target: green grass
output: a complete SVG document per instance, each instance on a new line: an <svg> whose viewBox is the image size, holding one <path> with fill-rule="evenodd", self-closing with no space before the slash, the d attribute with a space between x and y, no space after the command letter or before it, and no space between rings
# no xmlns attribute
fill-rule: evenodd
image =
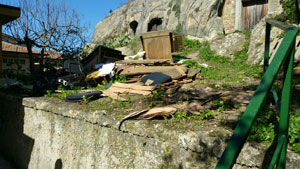
<svg viewBox="0 0 300 169"><path fill-rule="evenodd" d="M264 111L259 112L258 117L251 130L250 133L248 140L250 141L263 142L271 142L275 140L276 138L278 127L278 123L279 119L278 112L270 110L264 110ZM296 112L296 113L290 115L289 134L289 145L294 152L299 153L300 153L300 112Z"/></svg>
<svg viewBox="0 0 300 169"><path fill-rule="evenodd" d="M200 43L199 41L195 40L189 40L185 38L183 42L185 48L180 54L183 59L188 53L193 52L199 51L199 55L198 58L210 66L206 68L201 69L201 75L207 80L212 80L221 82L225 83L230 82L245 82L245 78L260 78L262 71L262 67L255 65L251 65L247 63L248 55L247 53L249 45L250 37L250 31L246 31L242 32L246 35L246 41L244 45L242 50L234 53L234 59L232 60L229 58L221 56L217 56L214 51L210 51L210 44L207 42ZM197 65L195 61L187 61L184 63L191 67L202 67Z"/></svg>

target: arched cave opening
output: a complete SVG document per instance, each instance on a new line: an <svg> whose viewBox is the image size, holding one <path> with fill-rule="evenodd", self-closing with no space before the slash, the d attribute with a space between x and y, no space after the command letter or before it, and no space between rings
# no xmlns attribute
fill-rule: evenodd
<svg viewBox="0 0 300 169"><path fill-rule="evenodd" d="M160 29L158 28L162 23L162 18L153 18L148 24L148 29L147 30L148 32L153 31L157 31Z"/></svg>
<svg viewBox="0 0 300 169"><path fill-rule="evenodd" d="M138 26L138 22L137 21L133 21L129 24L130 26L130 27L133 31L134 34L136 34L136 31Z"/></svg>

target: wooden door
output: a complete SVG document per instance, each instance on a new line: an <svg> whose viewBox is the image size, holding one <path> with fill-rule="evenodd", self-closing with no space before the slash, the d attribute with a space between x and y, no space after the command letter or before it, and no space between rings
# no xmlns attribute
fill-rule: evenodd
<svg viewBox="0 0 300 169"><path fill-rule="evenodd" d="M263 17L267 15L268 11L268 1L266 0L261 0L251 1L247 0L249 1L243 1L243 28L246 29L252 29Z"/></svg>

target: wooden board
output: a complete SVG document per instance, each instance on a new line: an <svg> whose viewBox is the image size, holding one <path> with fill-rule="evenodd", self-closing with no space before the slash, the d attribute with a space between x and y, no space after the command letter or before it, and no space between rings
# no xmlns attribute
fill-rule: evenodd
<svg viewBox="0 0 300 169"><path fill-rule="evenodd" d="M185 76L186 76L186 75L185 71L180 68L182 67L176 66L175 67L169 70L161 72L171 77L173 80L181 78Z"/></svg>
<svg viewBox="0 0 300 169"><path fill-rule="evenodd" d="M113 84L112 87L115 87L129 89L139 90L146 91L151 91L155 89L155 86L145 86L134 84L129 84L119 83L117 82Z"/></svg>
<svg viewBox="0 0 300 169"><path fill-rule="evenodd" d="M110 88L105 91L108 91L114 93L127 93L140 94L146 96L151 94L151 91L139 90L130 89L122 88L111 86Z"/></svg>
<svg viewBox="0 0 300 169"><path fill-rule="evenodd" d="M172 38L172 46L173 44L172 49L173 51L171 52L176 52L184 49L183 42L183 35L173 35Z"/></svg>
<svg viewBox="0 0 300 169"><path fill-rule="evenodd" d="M147 74L155 72L159 72L163 73L171 70L175 68L182 70L183 72L187 72L187 68L182 66L137 66L135 67L130 67L124 70L120 73L120 75L124 75L126 76L130 75Z"/></svg>
<svg viewBox="0 0 300 169"><path fill-rule="evenodd" d="M167 59L172 60L171 49L171 42L170 35L169 31L158 31L154 32L150 32L142 34L143 46L146 53L146 59Z"/></svg>
<svg viewBox="0 0 300 169"><path fill-rule="evenodd" d="M173 64L171 62L171 60L167 59L153 59L149 60L125 60L117 61L114 63L119 64L134 65L142 65L140 64L149 65L159 65L164 64L169 65Z"/></svg>

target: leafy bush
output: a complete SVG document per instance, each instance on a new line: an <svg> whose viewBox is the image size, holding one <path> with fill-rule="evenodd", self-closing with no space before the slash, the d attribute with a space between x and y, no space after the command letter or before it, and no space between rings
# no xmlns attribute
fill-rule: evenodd
<svg viewBox="0 0 300 169"><path fill-rule="evenodd" d="M252 141L263 142L272 142L276 136L278 128L279 117L277 112L269 110L268 111L264 110L265 111L261 111L258 115L258 117L252 128L248 139ZM299 153L300 153L300 112L293 114L290 116L289 133L288 132L289 138L289 144L294 152Z"/></svg>
<svg viewBox="0 0 300 169"><path fill-rule="evenodd" d="M286 0L288 1L283 1L283 12L275 17L275 19L280 21L283 22L287 22L291 24L297 24L299 23L298 19L299 15L299 10L297 10L298 5L296 0Z"/></svg>
<svg viewBox="0 0 300 169"><path fill-rule="evenodd" d="M279 117L278 116L278 112L277 112L270 110L267 109L260 111L258 114L257 120L255 121L253 126L250 132L249 139L250 140L260 142L272 142L275 137L275 125L277 129L278 121Z"/></svg>
<svg viewBox="0 0 300 169"><path fill-rule="evenodd" d="M130 35L122 35L118 36L102 43L102 45L110 48L116 48L126 46L134 39L134 36Z"/></svg>
<svg viewBox="0 0 300 169"><path fill-rule="evenodd" d="M300 153L300 112L298 112L290 116L289 134L289 142L292 147L292 150L298 153Z"/></svg>

